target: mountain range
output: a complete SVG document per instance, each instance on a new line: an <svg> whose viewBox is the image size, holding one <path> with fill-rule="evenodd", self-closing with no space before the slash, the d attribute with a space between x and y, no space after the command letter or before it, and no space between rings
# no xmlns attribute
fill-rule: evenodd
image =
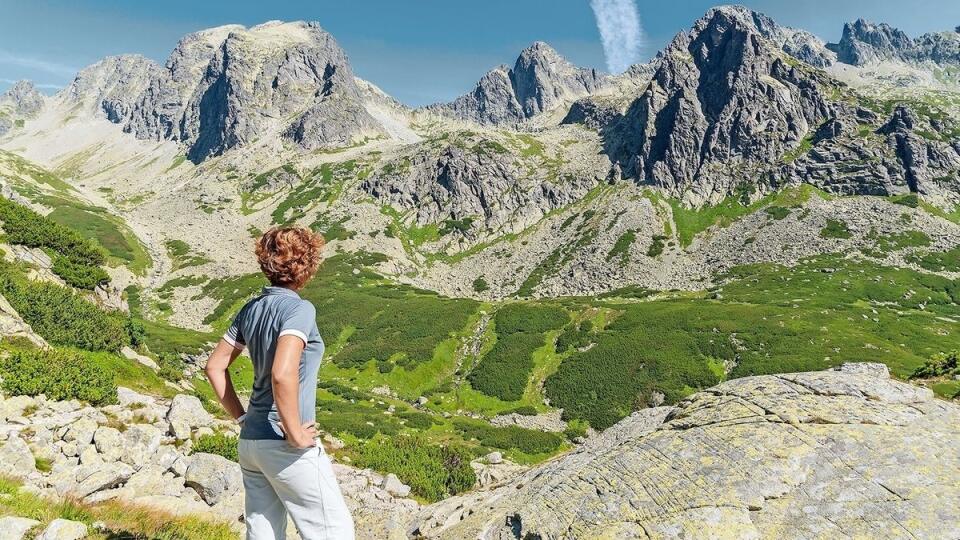
<svg viewBox="0 0 960 540"><path fill-rule="evenodd" d="M212 394L202 377L203 356L240 306L264 284L249 248L269 227L298 223L325 234L327 261L303 294L315 304L329 357L322 367L317 419L337 460L378 471L377 475L342 466L359 498L370 481L381 485L364 531L387 527L392 537L464 538L679 537L707 521L743 537L900 534L936 535L933 513L956 531L957 513L938 509L934 491L956 496L945 471L960 461L949 442L956 409L932 397L960 398L955 348L960 309L960 28L913 38L886 23L847 23L837 44L740 6L712 8L650 60L615 75L573 65L545 42L535 42L452 101L411 109L353 73L347 53L317 22L268 22L251 27L225 25L184 36L163 64L136 54L109 57L81 70L65 89L46 97L24 80L0 96L0 246L0 334L113 362L122 386L132 385L128 363L146 367L134 390L158 394L150 416L166 417L185 393L211 406ZM87 321L69 336L39 306L49 297L70 305L105 328L90 337ZM235 507L215 504L180 484L192 501L235 519ZM58 460L76 464L80 453L58 432ZM60 488L61 467L35 477L41 489ZM240 361L231 374L243 386L251 369ZM480 491L461 495L466 468ZM764 471L762 482L744 472L743 462ZM712 462L713 444L720 439L728 452ZM891 374L931 389L885 380ZM838 479L857 472L856 489ZM847 496L863 504L829 506ZM52 416L62 406L38 401ZM919 481L894 464L908 462Z"/></svg>

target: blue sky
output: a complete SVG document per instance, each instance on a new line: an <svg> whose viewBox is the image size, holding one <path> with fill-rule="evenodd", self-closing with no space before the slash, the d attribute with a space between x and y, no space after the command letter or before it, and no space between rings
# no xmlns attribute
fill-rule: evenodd
<svg viewBox="0 0 960 540"><path fill-rule="evenodd" d="M31 78L49 93L68 83L78 69L110 54L139 53L162 62L183 33L232 22L250 26L268 20L315 20L334 35L347 52L358 75L374 83L407 104L418 105L447 100L470 90L477 79L490 68L501 63L512 64L519 50L536 40L545 40L576 64L605 69L604 55L589 0L304 0L231 0L166 0L162 1L129 0L0 0L0 92L16 79ZM808 29L828 41L838 40L844 23L858 17L892 23L914 36L930 31L951 29L960 24L960 0L755 0L742 3L772 16L782 24ZM716 2L694 0L635 0L645 32L641 55L647 59Z"/></svg>

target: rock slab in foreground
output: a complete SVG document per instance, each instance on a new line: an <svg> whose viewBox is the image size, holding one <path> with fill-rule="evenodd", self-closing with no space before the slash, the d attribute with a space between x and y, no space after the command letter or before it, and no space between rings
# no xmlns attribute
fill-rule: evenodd
<svg viewBox="0 0 960 540"><path fill-rule="evenodd" d="M533 470L503 487L450 499L423 509L407 532L427 538L534 539L759 538L960 538L960 406L935 399L929 390L885 378L885 370L848 365L835 371L752 377L730 381L694 395L676 406L639 411L563 458Z"/></svg>

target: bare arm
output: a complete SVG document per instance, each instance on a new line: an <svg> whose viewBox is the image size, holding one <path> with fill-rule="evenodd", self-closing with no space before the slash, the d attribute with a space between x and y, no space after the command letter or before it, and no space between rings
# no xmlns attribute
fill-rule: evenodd
<svg viewBox="0 0 960 540"><path fill-rule="evenodd" d="M299 370L301 359L305 344L299 337L292 335L282 335L278 341L271 374L274 399L288 443L297 448L308 448L315 445L316 430L312 423L307 425L302 425L299 408Z"/></svg>
<svg viewBox="0 0 960 540"><path fill-rule="evenodd" d="M205 372L220 402L225 409L233 418L238 419L244 414L244 410L237 395L229 373L228 368L243 350L230 345L225 340L221 340L208 359Z"/></svg>

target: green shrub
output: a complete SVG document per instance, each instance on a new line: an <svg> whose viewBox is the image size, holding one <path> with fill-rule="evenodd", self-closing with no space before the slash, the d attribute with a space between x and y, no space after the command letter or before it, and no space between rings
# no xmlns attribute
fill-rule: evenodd
<svg viewBox="0 0 960 540"><path fill-rule="evenodd" d="M488 395L497 397L506 401L516 401L522 397L534 364L531 356L534 351L544 345L543 332L560 327L569 320L568 314L559 307L516 303L505 306L498 311L494 318L498 338L492 349L486 353L480 362L467 377L474 388Z"/></svg>
<svg viewBox="0 0 960 540"><path fill-rule="evenodd" d="M662 235L656 235L652 237L652 242L647 252L647 257L655 258L662 254L665 246L664 241L667 240L667 237Z"/></svg>
<svg viewBox="0 0 960 540"><path fill-rule="evenodd" d="M192 453L205 453L218 455L235 462L239 462L238 453L238 439L233 436L218 432L211 435L202 435L194 441L192 448Z"/></svg>
<svg viewBox="0 0 960 540"><path fill-rule="evenodd" d="M922 255L914 255L908 258L912 262L927 270L942 272L947 271L955 272L960 271L960 245L947 251L941 252L932 252Z"/></svg>
<svg viewBox="0 0 960 540"><path fill-rule="evenodd" d="M586 436L589 425L586 421L575 419L568 423L568 427L563 431L568 440L573 441L578 438Z"/></svg>
<svg viewBox="0 0 960 540"><path fill-rule="evenodd" d="M183 379L185 364L180 355L176 353L165 352L158 354L157 361L159 368L158 375L165 380L172 382L178 382Z"/></svg>
<svg viewBox="0 0 960 540"><path fill-rule="evenodd" d="M527 429L516 426L496 427L477 421L459 418L454 420L454 426L465 438L478 440L483 446L507 450L515 449L528 454L541 454L555 452L563 443L563 438L560 434Z"/></svg>
<svg viewBox="0 0 960 540"><path fill-rule="evenodd" d="M384 473L394 473L403 482L411 487L411 491L416 495L432 502L466 491L472 488L476 481L476 476L470 464L472 456L468 450L455 446L438 446L419 436L399 436L394 438L378 437L359 446L357 464L361 467L368 467Z"/></svg>
<svg viewBox="0 0 960 540"><path fill-rule="evenodd" d="M57 223L29 209L6 198L0 197L0 218L9 243L39 248L47 248L60 255L66 257L76 264L99 266L105 262L106 251L96 243L81 236L78 232Z"/></svg>
<svg viewBox="0 0 960 540"><path fill-rule="evenodd" d="M938 353L925 362L923 366L918 367L911 376L911 378L931 378L956 375L960 374L960 366L958 366L958 358L960 358L960 351L952 351L945 353Z"/></svg>
<svg viewBox="0 0 960 540"><path fill-rule="evenodd" d="M606 260L609 262L615 259L619 259L624 263L629 260L629 251L636 239L636 232L633 230L628 230L621 235L615 242L609 253L607 255Z"/></svg>
<svg viewBox="0 0 960 540"><path fill-rule="evenodd" d="M530 405L525 405L519 407L502 412L501 414L517 414L523 416L535 416L539 413L536 408Z"/></svg>
<svg viewBox="0 0 960 540"><path fill-rule="evenodd" d="M574 348L582 348L592 344L592 336L593 324L591 320L587 319L577 324L572 325L566 328L558 337L556 344L556 351L562 353Z"/></svg>
<svg viewBox="0 0 960 540"><path fill-rule="evenodd" d="M430 414L413 411L408 411L406 412L401 412L396 414L397 417L405 421L405 426L411 428L419 430L427 430L436 425L441 423Z"/></svg>
<svg viewBox="0 0 960 540"><path fill-rule="evenodd" d="M847 239L853 236L846 223L840 220L828 219L827 224L820 232L821 237L826 238Z"/></svg>
<svg viewBox="0 0 960 540"><path fill-rule="evenodd" d="M117 399L117 388L112 374L99 369L95 362L76 352L67 350L51 349L13 352L9 357L0 360L0 373L3 379L2 388L9 395L21 395L36 396L44 393L48 399L59 400L77 399L96 405L103 405L115 403Z"/></svg>
<svg viewBox="0 0 960 540"><path fill-rule="evenodd" d="M110 281L109 275L101 267L75 263L68 258L63 256L56 256L51 271L64 280L67 284L79 289L92 290L98 286L106 283Z"/></svg>
<svg viewBox="0 0 960 540"><path fill-rule="evenodd" d="M475 279L472 284L474 291L480 293L488 290L489 286L485 279L482 276Z"/></svg>
<svg viewBox="0 0 960 540"><path fill-rule="evenodd" d="M541 333L560 328L569 321L569 317L563 309L550 305L540 305L524 303L513 303L502 307L496 312L495 319L497 334L510 334L519 332L534 333Z"/></svg>
<svg viewBox="0 0 960 540"><path fill-rule="evenodd" d="M0 261L0 292L36 332L52 344L71 346L92 351L106 350L115 352L131 342L130 327L126 315L118 311L106 311L70 289L51 283L30 281L12 264Z"/></svg>
<svg viewBox="0 0 960 540"><path fill-rule="evenodd" d="M774 205L766 208L764 210L772 219L777 220L782 220L789 216L792 211L788 208Z"/></svg>

